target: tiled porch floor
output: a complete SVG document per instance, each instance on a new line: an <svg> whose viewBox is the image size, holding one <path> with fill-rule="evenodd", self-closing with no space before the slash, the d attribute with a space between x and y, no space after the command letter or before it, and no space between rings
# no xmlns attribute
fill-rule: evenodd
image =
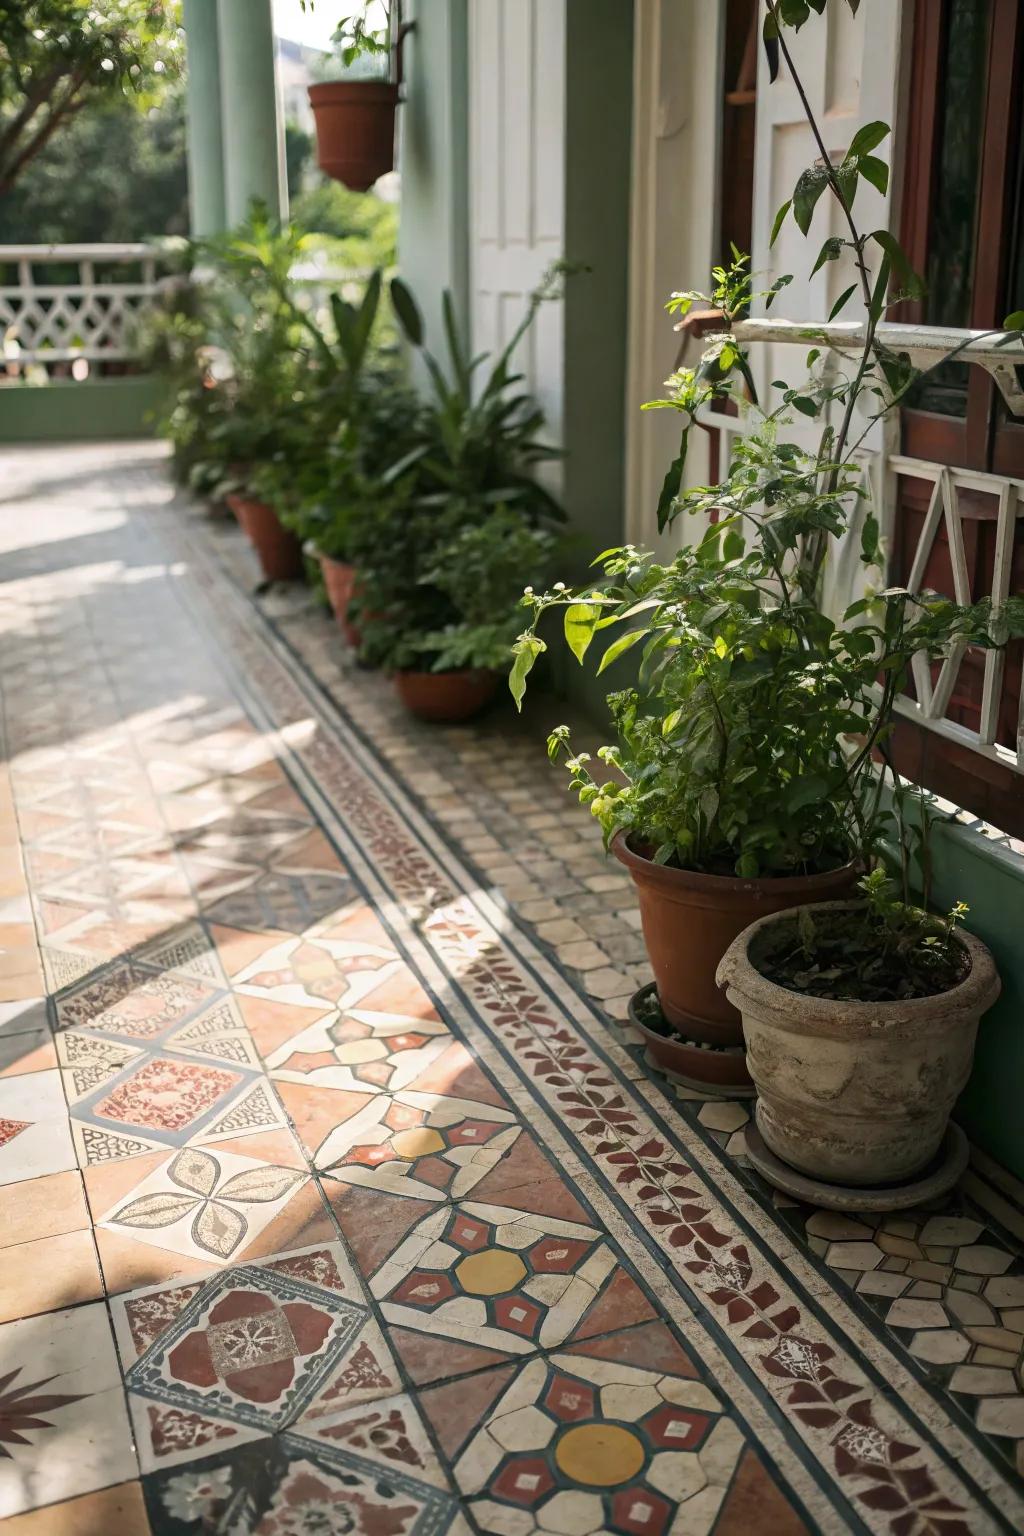
<svg viewBox="0 0 1024 1536"><path fill-rule="evenodd" d="M102 446L9 453L0 498L0 637L6 749L0 792L0 1516L15 1536L119 1536L194 1531L271 1536L429 1536L449 1532L720 1536L855 1532L948 1536L1021 1529L1024 1507L1016 1454L1024 1442L1022 1210L1016 1185L981 1165L945 1207L863 1224L773 1199L741 1159L742 1108L680 1093L650 1072L622 1026L627 995L648 978L628 886L545 763L542 718L523 725L502 710L472 729L428 730L396 711L384 680L352 668L330 623L297 591L250 598L256 574L237 529L209 524L172 495L156 448Z"/></svg>

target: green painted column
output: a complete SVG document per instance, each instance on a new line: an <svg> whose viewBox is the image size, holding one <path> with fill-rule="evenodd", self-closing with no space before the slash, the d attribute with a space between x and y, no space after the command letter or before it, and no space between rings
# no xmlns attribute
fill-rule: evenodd
<svg viewBox="0 0 1024 1536"><path fill-rule="evenodd" d="M277 103L271 0L217 0L220 50L220 92L227 221L232 226L246 217L252 197L263 199L273 212L287 213L282 165L283 157Z"/></svg>
<svg viewBox="0 0 1024 1536"><path fill-rule="evenodd" d="M187 48L186 106L189 195L191 233L193 237L210 235L224 229L226 222L220 91L220 61L217 0L184 0L183 11Z"/></svg>

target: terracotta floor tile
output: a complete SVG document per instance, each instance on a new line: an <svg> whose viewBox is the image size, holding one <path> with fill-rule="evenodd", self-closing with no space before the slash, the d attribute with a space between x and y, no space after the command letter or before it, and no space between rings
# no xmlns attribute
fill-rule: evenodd
<svg viewBox="0 0 1024 1536"><path fill-rule="evenodd" d="M69 1170L0 1187L0 1247L7 1248L23 1243L89 1228L91 1224L81 1173L77 1170Z"/></svg>
<svg viewBox="0 0 1024 1536"><path fill-rule="evenodd" d="M4 1523L4 1536L152 1536L141 1483L135 1480L9 1518Z"/></svg>
<svg viewBox="0 0 1024 1536"><path fill-rule="evenodd" d="M788 1502L753 1451L747 1448L741 1459L715 1528L715 1536L750 1536L754 1530L761 1536L812 1536L806 1524Z"/></svg>
<svg viewBox="0 0 1024 1536"><path fill-rule="evenodd" d="M1 1249L4 1280L0 1290L0 1323L68 1307L103 1296L103 1287L92 1230L87 1228L36 1239Z"/></svg>

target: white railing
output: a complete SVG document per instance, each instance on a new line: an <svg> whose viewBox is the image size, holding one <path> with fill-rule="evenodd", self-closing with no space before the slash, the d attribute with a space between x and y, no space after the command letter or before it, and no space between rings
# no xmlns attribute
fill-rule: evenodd
<svg viewBox="0 0 1024 1536"><path fill-rule="evenodd" d="M128 361L133 358L132 328L137 318L154 303L165 280L158 277L159 252L146 244L81 244L73 245L0 245L0 268L16 268L16 282L0 282L0 348L7 372L16 374L26 365L71 363L82 358L89 362ZM71 266L77 269L76 281L46 281L46 269Z"/></svg>
<svg viewBox="0 0 1024 1536"><path fill-rule="evenodd" d="M957 602L972 602L960 494L991 497L996 529L990 593L995 609L1010 596L1015 545L1024 510L1024 480L913 459L888 449L857 454L864 495L856 518L858 524L870 509L876 515L891 560L900 479L930 482L932 491L912 558L907 584L911 591L922 586L937 541L944 532ZM916 697L897 700L898 711L948 739L1024 774L1024 689L1017 705L1016 739L1012 748L996 740L1005 671L1005 653L994 650L985 651L979 726L976 731L946 718L968 649L954 644L935 678L924 655L916 656L912 670ZM959 359L990 372L1012 412L1024 413L1024 395L1015 369L1024 362L1024 349L1016 338L1001 347L999 334L891 324L879 327L881 341L894 350L908 352L917 366L929 366L960 346ZM859 323L804 323L754 318L736 325L736 337L743 341L828 346L841 353L857 349L864 330ZM854 586L863 569L853 548L839 550L831 583L840 607L861 595ZM709 409L700 412L700 423L720 431L722 474L730 461L733 438L750 430L749 419Z"/></svg>

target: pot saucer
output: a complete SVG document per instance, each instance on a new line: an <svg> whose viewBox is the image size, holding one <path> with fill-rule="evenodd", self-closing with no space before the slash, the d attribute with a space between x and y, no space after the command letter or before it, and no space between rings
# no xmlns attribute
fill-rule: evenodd
<svg viewBox="0 0 1024 1536"><path fill-rule="evenodd" d="M673 1031L674 1036L663 1034L648 1024L646 1006L656 995L655 983L650 983L634 994L629 1003L629 1018L641 1034L645 1043L645 1062L674 1083L713 1099L750 1099L757 1093L746 1067L744 1046L721 1046L685 1039Z"/></svg>
<svg viewBox="0 0 1024 1536"><path fill-rule="evenodd" d="M753 1167L773 1186L808 1204L849 1213L860 1211L891 1211L911 1208L945 1194L958 1182L967 1168L969 1153L967 1137L956 1124L949 1122L937 1155L928 1167L906 1182L891 1185L857 1188L817 1179L796 1170L769 1150L752 1120L745 1128L746 1153Z"/></svg>

